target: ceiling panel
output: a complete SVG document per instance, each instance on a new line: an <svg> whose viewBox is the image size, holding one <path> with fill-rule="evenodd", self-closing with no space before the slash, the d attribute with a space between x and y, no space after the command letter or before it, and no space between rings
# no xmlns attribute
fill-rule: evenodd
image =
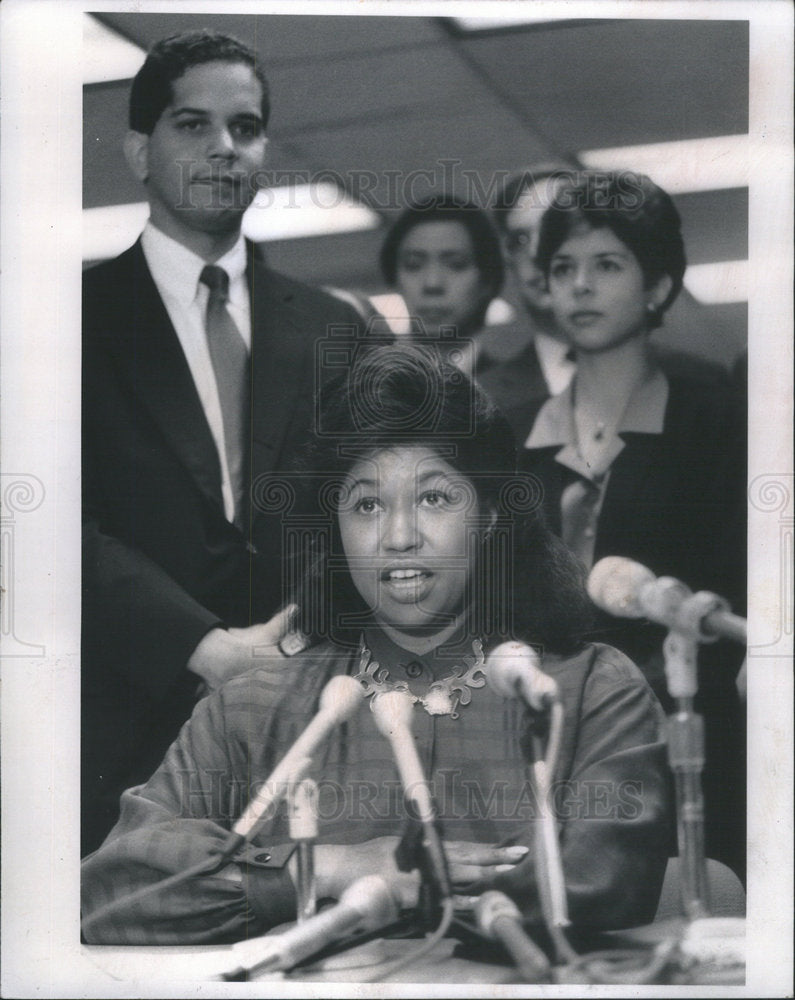
<svg viewBox="0 0 795 1000"><path fill-rule="evenodd" d="M626 21L568 27L557 25L549 30L521 31L459 40L493 87L513 103L528 124L554 139L560 152L746 132L748 119L748 23L743 21Z"/></svg>
<svg viewBox="0 0 795 1000"><path fill-rule="evenodd" d="M347 16L329 15L272 15L260 16L204 14L173 14L99 13L100 20L146 49L156 41L178 31L205 27L235 35L255 48L266 64L272 68L292 63L316 66L325 61L338 60L367 51L385 50L399 46L436 42L446 34L436 20L422 17Z"/></svg>

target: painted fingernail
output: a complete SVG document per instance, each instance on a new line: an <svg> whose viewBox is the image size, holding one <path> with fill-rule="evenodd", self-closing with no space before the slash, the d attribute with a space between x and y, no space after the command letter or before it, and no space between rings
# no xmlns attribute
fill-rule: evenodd
<svg viewBox="0 0 795 1000"><path fill-rule="evenodd" d="M512 864L504 864L500 865L496 865L494 871L497 872L503 872L512 871L516 867Z"/></svg>
<svg viewBox="0 0 795 1000"><path fill-rule="evenodd" d="M506 848L506 854L510 857L519 859L525 856L529 851L529 847L522 845L517 845Z"/></svg>

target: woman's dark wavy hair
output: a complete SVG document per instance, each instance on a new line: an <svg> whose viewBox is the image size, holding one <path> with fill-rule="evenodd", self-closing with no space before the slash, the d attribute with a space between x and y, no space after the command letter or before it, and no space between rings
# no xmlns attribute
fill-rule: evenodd
<svg viewBox="0 0 795 1000"><path fill-rule="evenodd" d="M648 326L652 329L662 324L663 315L680 293L687 264L681 230L681 219L671 197L645 175L629 171L585 171L580 174L578 182L562 187L542 218L536 263L548 278L552 258L564 242L584 225L591 229L608 228L633 252L642 270L648 287L667 274L672 280L671 290L662 304L651 316Z"/></svg>
<svg viewBox="0 0 795 1000"><path fill-rule="evenodd" d="M263 128L267 126L270 112L269 89L267 81L253 50L232 36L208 29L184 31L156 42L148 53L145 61L132 82L129 104L129 125L132 130L151 135L165 109L173 99L173 83L194 66L214 62L242 63L250 67L262 87L261 109Z"/></svg>
<svg viewBox="0 0 795 1000"><path fill-rule="evenodd" d="M412 203L398 217L388 231L381 249L379 260L384 279L391 287L396 285L399 249L403 241L416 226L433 222L459 222L465 227L471 239L476 266L487 287L491 300L498 295L504 282L504 268L499 236L486 211L471 202L443 194L437 194ZM476 318L478 323L482 324L488 302L483 306L483 315Z"/></svg>
<svg viewBox="0 0 795 1000"><path fill-rule="evenodd" d="M478 566L471 582L470 628L490 644L514 637L560 652L575 648L590 622L590 612L579 564L542 522L540 514L541 486L534 477L516 475L514 442L510 426L477 385L443 359L432 346L379 346L364 352L327 393L318 425L323 429L303 456L301 464L309 505L306 509L317 527L307 533L296 555L301 568L293 598L300 608L299 628L316 639L330 638L339 643L356 644L369 611L352 582L342 548L337 515L345 475L358 460L386 448L411 445L430 447L474 484L480 509L480 522L472 521L471 550Z"/></svg>

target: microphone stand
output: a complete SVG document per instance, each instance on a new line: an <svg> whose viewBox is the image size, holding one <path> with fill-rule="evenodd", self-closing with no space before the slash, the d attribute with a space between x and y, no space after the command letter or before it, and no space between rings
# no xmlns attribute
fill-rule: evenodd
<svg viewBox="0 0 795 1000"><path fill-rule="evenodd" d="M709 916L709 901L704 842L704 801L701 779L704 766L704 732L703 717L694 711L693 701L698 689L696 664L699 640L693 635L671 629L664 642L665 672L669 694L676 702L676 710L667 719L667 739L669 763L675 779L676 797L677 835L681 868L680 893L684 915L691 921Z"/></svg>

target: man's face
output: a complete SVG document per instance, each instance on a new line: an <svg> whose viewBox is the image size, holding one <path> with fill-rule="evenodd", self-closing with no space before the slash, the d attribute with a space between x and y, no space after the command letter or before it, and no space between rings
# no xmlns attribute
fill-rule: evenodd
<svg viewBox="0 0 795 1000"><path fill-rule="evenodd" d="M243 214L256 193L264 163L266 143L261 109L262 87L250 67L243 63L211 62L191 67L172 84L173 100L165 109L150 136L144 137L134 168L147 187L152 221L162 230L189 247L201 244L204 234L212 236L237 234Z"/></svg>
<svg viewBox="0 0 795 1000"><path fill-rule="evenodd" d="M507 214L505 244L508 263L512 271L525 308L535 321L546 328L551 328L554 324L546 282L543 274L535 265L534 261L538 245L541 220L556 191L555 181L542 180L524 190L513 209Z"/></svg>

